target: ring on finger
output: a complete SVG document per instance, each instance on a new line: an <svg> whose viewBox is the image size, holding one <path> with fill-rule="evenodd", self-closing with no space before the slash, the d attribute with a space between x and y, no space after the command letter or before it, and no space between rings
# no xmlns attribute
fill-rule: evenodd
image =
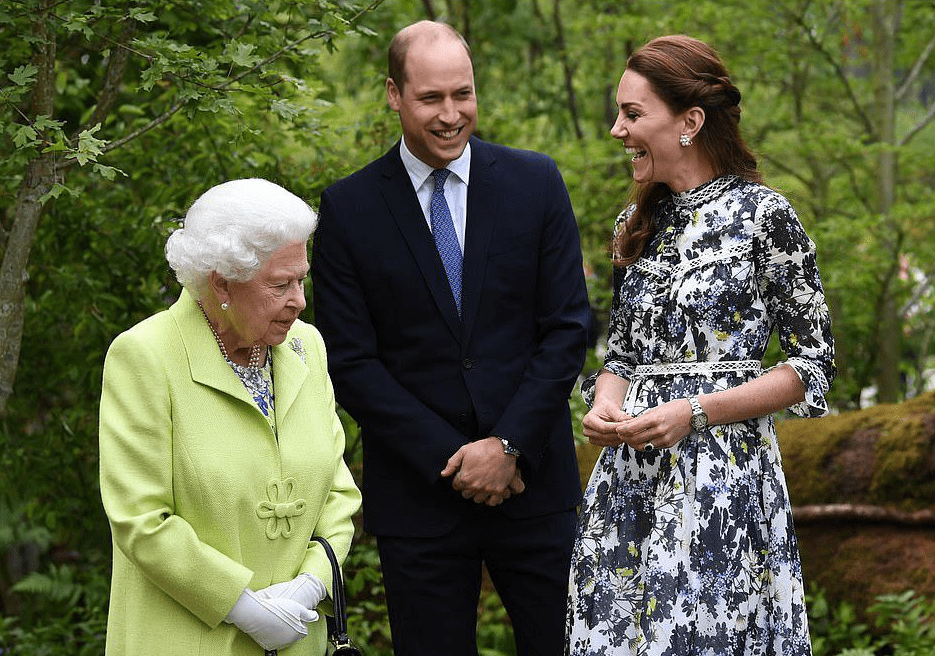
<svg viewBox="0 0 935 656"><path fill-rule="evenodd" d="M656 447L654 445L651 441L647 441L643 446L642 450L645 452L649 453L654 451Z"/></svg>

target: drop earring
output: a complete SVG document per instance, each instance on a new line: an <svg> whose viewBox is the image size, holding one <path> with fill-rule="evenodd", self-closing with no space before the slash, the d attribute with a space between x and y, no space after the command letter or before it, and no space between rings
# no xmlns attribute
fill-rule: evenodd
<svg viewBox="0 0 935 656"><path fill-rule="evenodd" d="M680 146L685 147L691 146L693 142L690 137L686 134L680 134L679 140Z"/></svg>

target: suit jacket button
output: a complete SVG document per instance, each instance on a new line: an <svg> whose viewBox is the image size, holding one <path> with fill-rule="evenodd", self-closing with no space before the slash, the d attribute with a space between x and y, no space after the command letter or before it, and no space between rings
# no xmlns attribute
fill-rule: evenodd
<svg viewBox="0 0 935 656"><path fill-rule="evenodd" d="M466 358L462 359L462 364L463 368L469 370L474 368L474 360L469 358Z"/></svg>

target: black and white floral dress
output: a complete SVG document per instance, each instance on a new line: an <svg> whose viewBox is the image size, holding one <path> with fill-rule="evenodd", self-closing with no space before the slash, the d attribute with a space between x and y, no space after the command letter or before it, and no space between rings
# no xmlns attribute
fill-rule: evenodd
<svg viewBox="0 0 935 656"><path fill-rule="evenodd" d="M625 445L603 450L586 489L572 562L567 630L570 655L738 656L811 654L798 549L773 419L769 416L691 433L672 448L644 454ZM670 400L734 387L761 374L760 363L774 328L790 365L805 385L806 399L791 410L802 417L826 414L825 395L834 376L833 345L829 316L811 242L786 199L766 187L726 175L661 201L656 213L657 230L641 259L615 273L615 292L604 368L629 381L623 410L633 416ZM593 400L594 376L581 387L588 404ZM618 217L618 228L633 210L632 205Z"/></svg>

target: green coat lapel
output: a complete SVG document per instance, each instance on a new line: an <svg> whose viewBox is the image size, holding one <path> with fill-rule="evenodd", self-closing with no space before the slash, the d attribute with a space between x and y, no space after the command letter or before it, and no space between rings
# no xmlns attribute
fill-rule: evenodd
<svg viewBox="0 0 935 656"><path fill-rule="evenodd" d="M180 298L169 310L178 326L189 364L192 380L218 390L244 401L259 411L246 389L236 374L221 355L216 341L196 302L187 290L183 290Z"/></svg>
<svg viewBox="0 0 935 656"><path fill-rule="evenodd" d="M308 366L304 362L308 345L304 344L301 338L294 335L296 331L292 329L283 343L272 347L273 369L273 379L277 425L284 426L288 411L296 400L309 374ZM301 351L301 357L297 351Z"/></svg>

